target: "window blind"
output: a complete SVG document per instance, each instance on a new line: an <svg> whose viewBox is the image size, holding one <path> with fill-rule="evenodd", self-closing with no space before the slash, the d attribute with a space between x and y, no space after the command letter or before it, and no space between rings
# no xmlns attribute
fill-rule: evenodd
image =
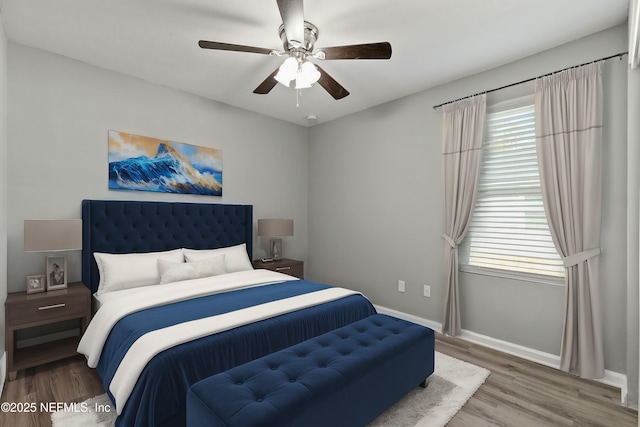
<svg viewBox="0 0 640 427"><path fill-rule="evenodd" d="M487 113L483 146L483 157L476 203L469 231L460 249L460 262L463 270L479 269L501 273L500 275L529 276L564 277L563 263L554 246L545 215L541 193L535 139L535 114L532 96L519 101L516 106L511 105L490 109Z"/></svg>

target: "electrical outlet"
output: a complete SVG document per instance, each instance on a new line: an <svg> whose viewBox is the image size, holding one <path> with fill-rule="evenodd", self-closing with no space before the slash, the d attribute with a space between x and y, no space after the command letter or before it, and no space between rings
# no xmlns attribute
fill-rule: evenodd
<svg viewBox="0 0 640 427"><path fill-rule="evenodd" d="M431 296L431 287L428 285L424 285L423 292L424 297L426 297L430 298Z"/></svg>
<svg viewBox="0 0 640 427"><path fill-rule="evenodd" d="M398 291L404 293L405 291L405 281L401 280L398 280Z"/></svg>

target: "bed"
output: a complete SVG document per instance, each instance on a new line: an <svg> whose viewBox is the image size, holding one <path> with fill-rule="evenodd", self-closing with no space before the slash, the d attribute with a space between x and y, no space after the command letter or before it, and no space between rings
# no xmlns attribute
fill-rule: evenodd
<svg viewBox="0 0 640 427"><path fill-rule="evenodd" d="M82 279L96 297L96 304L100 306L80 344L79 351L86 355L90 366L95 367L119 413L116 426L172 426L185 424L186 396L188 388L199 380L375 314L375 309L366 298L355 292L295 278L266 270L230 269L229 259L238 260L237 264L250 263L253 235L252 205L241 205L86 200L82 202L83 230ZM175 251L182 251L190 265L206 264L207 268L225 263L227 273L148 286L137 286L100 293L100 286L123 276L122 259L135 259L125 278L140 275L149 255L157 253L176 255ZM157 265L174 263L157 258ZM188 258L192 256L207 254L202 260ZM109 261L118 254L122 255L116 262ZM170 335L175 342L163 342ZM96 263L96 252L102 264Z"/></svg>

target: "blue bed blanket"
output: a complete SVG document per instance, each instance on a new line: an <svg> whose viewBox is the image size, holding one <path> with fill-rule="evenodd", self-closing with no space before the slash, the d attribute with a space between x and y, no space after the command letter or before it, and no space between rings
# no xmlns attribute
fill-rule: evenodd
<svg viewBox="0 0 640 427"><path fill-rule="evenodd" d="M360 295L353 295L333 301L246 325L181 344L161 352L151 359L142 372L128 400L116 422L116 426L176 426L185 425L186 394L190 385L202 379L356 321L375 313L375 309L367 299ZM221 314L269 302L329 288L325 285L303 280L295 280L201 297L147 309L128 315L116 323L105 342L97 369L107 389L121 361L132 344L146 333L177 324Z"/></svg>

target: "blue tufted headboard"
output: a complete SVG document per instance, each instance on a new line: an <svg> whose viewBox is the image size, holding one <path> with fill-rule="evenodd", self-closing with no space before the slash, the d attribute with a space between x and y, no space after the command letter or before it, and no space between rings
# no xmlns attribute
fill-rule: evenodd
<svg viewBox="0 0 640 427"><path fill-rule="evenodd" d="M212 249L246 243L248 255L252 258L252 205L235 205L103 200L82 200L83 236L82 265L82 281L92 292L96 292L99 281L99 275L93 252L118 253L128 253L162 251L184 247L195 249Z"/></svg>

